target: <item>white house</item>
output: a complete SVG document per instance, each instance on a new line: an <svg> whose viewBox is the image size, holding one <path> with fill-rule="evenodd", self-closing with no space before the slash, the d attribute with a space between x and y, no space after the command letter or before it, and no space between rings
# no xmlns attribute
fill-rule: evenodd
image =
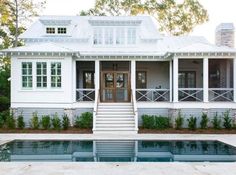
<svg viewBox="0 0 236 175"><path fill-rule="evenodd" d="M158 33L158 27L152 18L147 16L125 17L43 16L38 19L20 38L24 40L25 46L2 51L6 54L11 56L11 107L15 114L22 112L26 120L32 116L32 112L37 111L39 115L57 113L61 115L65 112L73 121L73 117L87 111L93 112L93 132L116 131L137 132L143 114L153 114L169 116L174 120L180 108L185 117L192 115L199 117L206 111L210 117L216 112L223 112L230 109L233 116L236 109L236 55L236 50L232 48L212 45L205 38L196 36L163 36Z"/></svg>

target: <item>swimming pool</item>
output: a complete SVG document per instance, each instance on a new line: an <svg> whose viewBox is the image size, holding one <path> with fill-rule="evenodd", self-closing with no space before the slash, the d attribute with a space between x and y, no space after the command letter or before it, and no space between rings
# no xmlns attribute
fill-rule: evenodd
<svg viewBox="0 0 236 175"><path fill-rule="evenodd" d="M34 162L32 161L53 162L206 162L204 161L213 162L232 162L236 161L236 148L234 147L218 141L174 141L146 140L131 140L127 141L115 140L88 140L90 141L80 140L77 141L73 140L40 140L36 141L30 140L16 140L0 146L0 161L27 161Z"/></svg>

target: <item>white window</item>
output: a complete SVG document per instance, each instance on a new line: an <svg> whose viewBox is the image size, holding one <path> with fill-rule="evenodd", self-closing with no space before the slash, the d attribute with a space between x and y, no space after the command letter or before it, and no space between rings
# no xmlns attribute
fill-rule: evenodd
<svg viewBox="0 0 236 175"><path fill-rule="evenodd" d="M51 87L56 88L60 88L61 86L61 63L59 62L55 62L51 63Z"/></svg>
<svg viewBox="0 0 236 175"><path fill-rule="evenodd" d="M58 27L57 29L57 33L60 34L66 34L67 32L67 28L65 27Z"/></svg>
<svg viewBox="0 0 236 175"><path fill-rule="evenodd" d="M47 63L45 62L37 62L36 65L36 86L39 88L43 88L47 87Z"/></svg>
<svg viewBox="0 0 236 175"><path fill-rule="evenodd" d="M134 28L128 28L127 35L127 44L136 44L136 29Z"/></svg>
<svg viewBox="0 0 236 175"><path fill-rule="evenodd" d="M101 28L98 28L94 29L93 44L96 45L101 45L103 40L103 33Z"/></svg>
<svg viewBox="0 0 236 175"><path fill-rule="evenodd" d="M116 31L116 44L119 45L124 45L125 43L125 29L123 28L117 28Z"/></svg>
<svg viewBox="0 0 236 175"><path fill-rule="evenodd" d="M56 32L54 27L47 27L46 29L46 33L49 34L55 34L55 32Z"/></svg>
<svg viewBox="0 0 236 175"><path fill-rule="evenodd" d="M113 29L111 28L105 28L104 34L105 44L108 45L112 45L113 43Z"/></svg>
<svg viewBox="0 0 236 175"><path fill-rule="evenodd" d="M25 88L32 88L32 63L30 62L22 62L22 87Z"/></svg>

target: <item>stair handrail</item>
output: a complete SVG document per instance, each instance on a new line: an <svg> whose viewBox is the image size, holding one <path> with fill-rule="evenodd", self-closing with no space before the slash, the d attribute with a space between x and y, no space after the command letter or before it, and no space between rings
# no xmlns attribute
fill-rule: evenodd
<svg viewBox="0 0 236 175"><path fill-rule="evenodd" d="M97 93L96 97L95 95L95 100L93 112L93 130L95 130L96 126L96 118L98 107L98 105L100 101L100 91L98 88Z"/></svg>
<svg viewBox="0 0 236 175"><path fill-rule="evenodd" d="M133 110L135 121L135 130L138 131L138 117L137 106L135 96L134 92L135 94L135 91L131 89L131 102L133 106Z"/></svg>

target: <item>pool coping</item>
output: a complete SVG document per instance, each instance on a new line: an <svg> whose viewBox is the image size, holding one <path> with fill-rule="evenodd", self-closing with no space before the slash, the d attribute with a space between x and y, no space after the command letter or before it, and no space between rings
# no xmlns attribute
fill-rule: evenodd
<svg viewBox="0 0 236 175"><path fill-rule="evenodd" d="M79 171L81 175L92 175L96 174L100 175L116 175L124 173L130 175L156 174L165 175L169 174L174 175L222 175L236 175L236 162L226 163L220 162L216 163L212 162L164 162L157 163L147 162L127 162L123 163L95 162L91 163L75 162L35 162L0 162L0 169L1 175L18 174L31 175L68 174L77 175ZM236 147L236 134L0 134L0 145L13 140L66 140L115 140L217 140Z"/></svg>

